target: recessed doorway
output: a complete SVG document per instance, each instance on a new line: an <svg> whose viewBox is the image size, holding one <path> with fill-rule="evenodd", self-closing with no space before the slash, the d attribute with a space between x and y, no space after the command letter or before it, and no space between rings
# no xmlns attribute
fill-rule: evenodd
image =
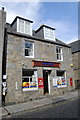
<svg viewBox="0 0 80 120"><path fill-rule="evenodd" d="M44 84L44 94L49 94L49 82L48 77L49 79L49 74L48 70L43 70L43 74Z"/></svg>

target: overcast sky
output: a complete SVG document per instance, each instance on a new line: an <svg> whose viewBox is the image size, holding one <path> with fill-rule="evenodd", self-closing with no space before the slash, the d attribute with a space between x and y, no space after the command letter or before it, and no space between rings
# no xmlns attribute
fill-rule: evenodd
<svg viewBox="0 0 80 120"><path fill-rule="evenodd" d="M78 2L41 2L38 0L36 1L38 2L19 2L20 1L18 0L18 2L4 2L0 2L0 10L4 5L5 9L6 13L7 11L7 22L10 23L13 21L16 16L20 16L28 19L33 20L33 29L35 30L41 26L43 24L45 24L52 27L56 29L55 34L56 34L56 38L57 38L63 41L64 42L69 43L78 39Z"/></svg>

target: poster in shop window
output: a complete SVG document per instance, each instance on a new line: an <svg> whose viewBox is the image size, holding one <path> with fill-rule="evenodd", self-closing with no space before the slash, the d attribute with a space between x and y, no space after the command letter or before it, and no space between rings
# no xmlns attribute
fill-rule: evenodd
<svg viewBox="0 0 80 120"><path fill-rule="evenodd" d="M57 80L57 82L58 88L63 87L67 87L67 85L65 77L59 77Z"/></svg>
<svg viewBox="0 0 80 120"><path fill-rule="evenodd" d="M63 87L67 87L66 79L63 77L54 77L53 80L53 87L59 87L57 88Z"/></svg>
<svg viewBox="0 0 80 120"><path fill-rule="evenodd" d="M57 87L57 78L53 78L53 87Z"/></svg>

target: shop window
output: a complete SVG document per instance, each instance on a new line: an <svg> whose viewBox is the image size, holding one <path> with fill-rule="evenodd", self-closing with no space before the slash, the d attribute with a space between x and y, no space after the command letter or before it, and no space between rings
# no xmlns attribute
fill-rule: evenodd
<svg viewBox="0 0 80 120"><path fill-rule="evenodd" d="M57 71L57 76L64 77L65 77L65 71Z"/></svg>
<svg viewBox="0 0 80 120"><path fill-rule="evenodd" d="M34 43L29 41L25 41L25 55L26 57L30 57L33 58L34 56Z"/></svg>
<svg viewBox="0 0 80 120"><path fill-rule="evenodd" d="M59 46L56 47L57 59L59 61L63 61L63 58L62 47L57 47Z"/></svg>
<svg viewBox="0 0 80 120"><path fill-rule="evenodd" d="M38 90L38 84L37 75L37 71L35 70L31 70L23 69L22 72L22 87L23 91L37 90Z"/></svg>
<svg viewBox="0 0 80 120"><path fill-rule="evenodd" d="M66 79L66 71L64 71L58 70L56 74L58 75L56 75L57 77L57 83L58 87L64 87L65 85L65 88L67 84Z"/></svg>
<svg viewBox="0 0 80 120"><path fill-rule="evenodd" d="M66 71L63 71L60 70L56 71L56 77L53 77L53 87L59 87L57 88L63 87L67 87L66 75Z"/></svg>

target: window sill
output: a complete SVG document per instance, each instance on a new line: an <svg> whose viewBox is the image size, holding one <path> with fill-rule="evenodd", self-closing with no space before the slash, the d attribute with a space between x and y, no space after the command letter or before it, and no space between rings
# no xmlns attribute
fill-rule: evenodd
<svg viewBox="0 0 80 120"><path fill-rule="evenodd" d="M58 88L62 88L67 87L67 85L58 85Z"/></svg>
<svg viewBox="0 0 80 120"><path fill-rule="evenodd" d="M59 62L63 62L63 60L56 60Z"/></svg>
<svg viewBox="0 0 80 120"><path fill-rule="evenodd" d="M25 56L25 58L34 58L34 56Z"/></svg>
<svg viewBox="0 0 80 120"><path fill-rule="evenodd" d="M38 90L38 88L23 88L22 91L31 91Z"/></svg>

